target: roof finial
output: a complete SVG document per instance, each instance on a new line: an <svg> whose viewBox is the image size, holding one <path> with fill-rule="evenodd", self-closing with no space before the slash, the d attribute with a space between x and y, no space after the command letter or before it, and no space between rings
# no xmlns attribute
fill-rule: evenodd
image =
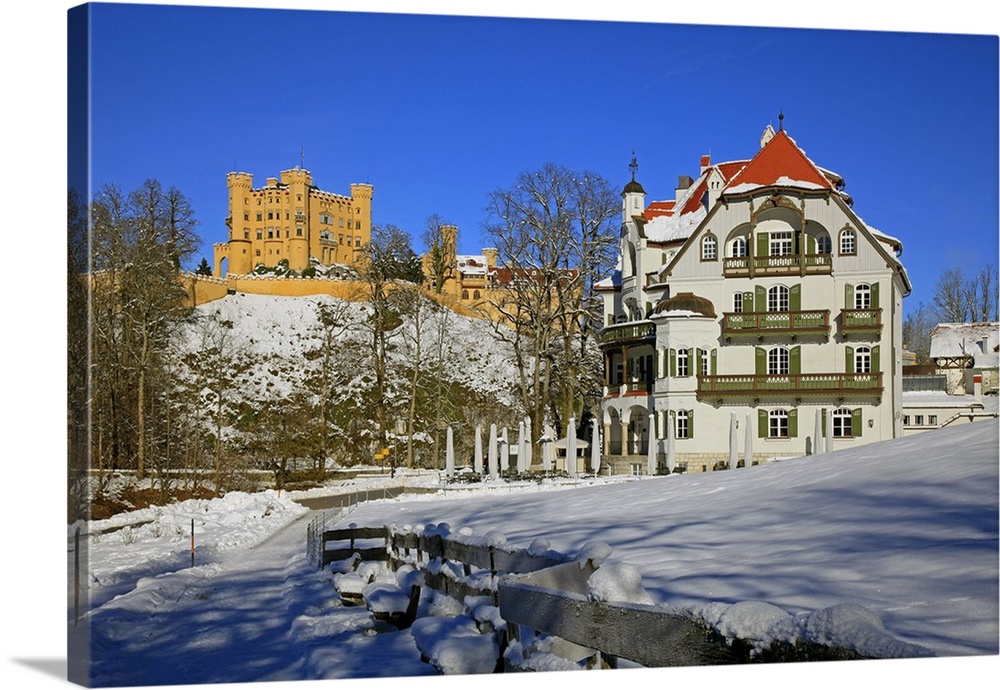
<svg viewBox="0 0 1000 690"><path fill-rule="evenodd" d="M635 181L635 176L638 166L637 161L635 155L635 151L636 150L632 149L632 158L629 167L632 177L632 181Z"/></svg>
<svg viewBox="0 0 1000 690"><path fill-rule="evenodd" d="M783 120L784 118L783 111L779 111L779 131L783 131Z"/></svg>

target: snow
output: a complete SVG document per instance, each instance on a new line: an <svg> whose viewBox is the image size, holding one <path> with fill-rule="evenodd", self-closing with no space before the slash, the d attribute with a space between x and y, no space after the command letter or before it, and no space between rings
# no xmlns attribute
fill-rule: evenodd
<svg viewBox="0 0 1000 690"><path fill-rule="evenodd" d="M703 206L699 206L695 211L681 215L661 216L654 217L642 227L648 241L664 243L687 239L695 230L708 213ZM684 203L679 202L677 207L682 208Z"/></svg>
<svg viewBox="0 0 1000 690"><path fill-rule="evenodd" d="M404 525L398 529L448 534L468 542L559 553L599 566L587 583L592 600L683 611L713 626L725 637L746 639L759 649L776 640L806 640L843 646L882 658L998 654L998 424L990 420L879 444L716 473L521 485L485 481L479 487L361 503L335 525ZM421 614L410 630L389 629L362 606L343 606L332 589L335 580L356 577L356 588L396 599L384 608L398 608L418 573L408 568L395 573L368 562L349 575L319 570L305 560L305 528L312 514L293 501L301 495L268 491L142 510L81 526L91 548L91 577L83 584L89 597L96 682L132 685L417 676L437 673L421 654L449 673L489 673L496 663L496 636L481 632L504 625L490 603L421 598ZM544 653L545 639L529 640L531 665L542 670L566 670L565 660ZM196 564L190 568L190 519L196 520ZM519 642L507 656L525 653ZM424 483L440 481L434 473Z"/></svg>

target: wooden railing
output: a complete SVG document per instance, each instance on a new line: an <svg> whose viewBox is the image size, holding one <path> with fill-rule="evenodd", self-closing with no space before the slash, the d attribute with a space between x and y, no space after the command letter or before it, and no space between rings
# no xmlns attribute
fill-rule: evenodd
<svg viewBox="0 0 1000 690"><path fill-rule="evenodd" d="M500 624L489 616L479 632L499 637L497 670L530 670L530 655L524 658L528 643L540 633L570 644L560 646L570 660L587 668L616 667L621 658L649 667L733 664L750 662L750 644L733 645L701 620L680 609L646 604L594 601L588 594L589 580L601 564L582 557L571 558L551 551L541 554L532 551L484 543L472 543L431 529L423 532L399 531L386 527L357 527L325 531L322 536L324 553L341 555L343 551L326 549L326 541L384 538L383 550L372 552L374 560L385 560L394 570L405 564L420 569L424 586L434 588L462 602L467 597L491 597L499 612ZM806 642L800 650L790 650L778 660L788 661L829 658L862 658L850 651ZM401 626L412 625L419 607L420 585L413 585L407 599L407 612L394 615L382 613L382 618ZM507 646L522 643L522 659L529 667L513 666L503 653Z"/></svg>
<svg viewBox="0 0 1000 690"><path fill-rule="evenodd" d="M873 309L845 309L841 310L841 329L846 332L857 332L877 334L881 332L882 327L881 316L882 311L880 307Z"/></svg>
<svg viewBox="0 0 1000 690"><path fill-rule="evenodd" d="M835 395L842 397L880 395L883 389L881 372L873 373L821 373L770 375L723 375L698 377L697 397L701 399L715 397L739 396L770 397L793 395Z"/></svg>
<svg viewBox="0 0 1000 690"><path fill-rule="evenodd" d="M828 273L832 272L832 254L791 254L789 255L753 257L730 257L723 260L724 275L728 277L735 277L753 275L778 275Z"/></svg>
<svg viewBox="0 0 1000 690"><path fill-rule="evenodd" d="M615 343L635 341L655 338L656 328L655 324L649 321L642 321L608 326L601 329L597 336L598 343L601 345L607 345Z"/></svg>
<svg viewBox="0 0 1000 690"><path fill-rule="evenodd" d="M807 311L723 313L722 334L728 337L743 335L788 334L815 334L828 335L830 329L829 310L811 310Z"/></svg>

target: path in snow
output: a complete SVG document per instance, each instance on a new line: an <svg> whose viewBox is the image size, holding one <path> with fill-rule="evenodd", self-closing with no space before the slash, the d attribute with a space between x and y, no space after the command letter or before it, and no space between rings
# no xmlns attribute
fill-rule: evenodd
<svg viewBox="0 0 1000 690"><path fill-rule="evenodd" d="M366 608L340 606L327 572L319 571L305 560L305 527L314 514L308 512L253 548L224 554L218 562L141 579L134 589L92 612L93 685L155 685L337 678L435 674L433 667L423 663L408 631L375 633L375 624Z"/></svg>

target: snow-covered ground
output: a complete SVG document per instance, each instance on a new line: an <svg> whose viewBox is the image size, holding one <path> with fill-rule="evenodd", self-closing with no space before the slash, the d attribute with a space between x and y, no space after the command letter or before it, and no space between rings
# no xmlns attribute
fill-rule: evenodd
<svg viewBox="0 0 1000 690"><path fill-rule="evenodd" d="M653 604L685 607L727 632L777 636L790 632L860 638L861 647L886 654L959 656L972 661L998 651L998 424L992 420L865 447L726 472L569 486L550 484L517 490L496 481L477 489L370 502L355 508L340 522L421 526L446 522L452 531L483 536L498 530L510 544L527 546L540 537L553 549L572 555L589 543L604 542L613 550L602 568L637 573ZM267 492L151 509L85 526L92 533L133 521L135 526L90 537L92 564L89 586L98 681L130 684L420 676L433 670L421 662L410 631L374 634L376 625L363 610L340 607L332 594L330 573L317 571L305 559L305 527L311 515L286 494ZM190 567L190 520L195 519L195 567ZM397 482L432 484L438 479L402 476ZM893 674L922 661L891 661ZM431 626L417 626L418 635L435 635ZM354 480L350 489L362 488L366 480Z"/></svg>

